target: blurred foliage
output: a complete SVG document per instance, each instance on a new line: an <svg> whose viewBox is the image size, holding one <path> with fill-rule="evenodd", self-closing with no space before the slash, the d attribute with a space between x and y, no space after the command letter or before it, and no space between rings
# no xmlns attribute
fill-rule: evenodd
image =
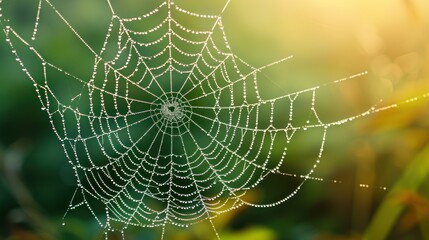
<svg viewBox="0 0 429 240"><path fill-rule="evenodd" d="M282 94L325 83L366 70L370 73L366 78L328 87L317 99L318 108L323 109L322 118L330 121L361 113L383 98L381 105L395 103L429 92L429 6L425 0L369 1L320 1L316 0L290 1L233 0L224 15L224 24L233 49L238 55L257 67L294 53L295 59L264 72L267 84L273 84L279 88L270 88L269 94ZM298 195L280 206L267 209L245 208L225 214L216 219L215 223L222 239L361 239L369 226L365 236L369 239L429 239L429 183L427 173L412 184L405 184L418 176L419 172L429 172L427 151L423 150L429 142L429 99L420 100L336 127L329 132L323 160L315 175L327 181L308 181ZM85 239L103 239L102 232L91 216L79 212L68 214L65 227L61 226L63 216L74 190L75 179L60 145L50 128L48 118L42 112L31 84L16 63L1 33L0 54L0 239L14 240ZM81 71L80 51L71 37L46 30L39 35L47 40L44 49L48 54L61 52L63 62L74 71ZM52 1L62 10L75 17L76 23L88 23L87 27L102 28L103 24L97 24L100 13L92 9L103 9L104 1ZM319 139L309 136L296 142L297 148L290 157L291 164L308 168L314 161L310 152L318 149ZM168 228L167 239L216 239L210 224L201 223L186 229ZM274 178L264 185L264 190L254 191L250 197L255 201L261 200L268 201L278 199L290 179ZM176 0L200 12L217 13L225 1ZM133 229L127 235L127 239L159 239L160 229ZM14 14L30 22L35 18L37 1L30 1L28 8ZM388 225L386 231L382 231L381 222ZM121 236L112 234L111 239L120 239ZM370 188L359 187L366 183Z"/></svg>
<svg viewBox="0 0 429 240"><path fill-rule="evenodd" d="M417 158L410 163L402 176L391 190L384 201L380 206L366 232L364 239L386 239L391 230L394 226L394 224L405 207L409 207L415 210L417 219L421 221L416 221L409 216L408 216L403 224L408 225L407 228L418 223L422 224L422 236L429 237L427 234L429 230L427 227L429 202L424 197L417 193L420 186L429 176L429 145Z"/></svg>

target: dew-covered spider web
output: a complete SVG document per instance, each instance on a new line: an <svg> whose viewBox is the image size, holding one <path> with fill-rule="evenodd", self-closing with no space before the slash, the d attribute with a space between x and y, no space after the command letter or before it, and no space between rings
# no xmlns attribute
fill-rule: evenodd
<svg viewBox="0 0 429 240"><path fill-rule="evenodd" d="M61 143L77 179L77 187L67 212L79 208L86 208L106 231L123 231L130 227L161 227L163 231L167 225L186 226L202 221L209 221L219 215L245 205L256 207L273 207L286 201L295 195L306 180L324 180L312 176L321 160L328 131L332 127L396 105L383 108L373 107L360 114L337 121L325 122L319 115L316 100L320 88L365 75L364 72L327 84L267 99L260 91L261 73L267 68L287 61L290 57L259 67L252 66L234 54L225 33L222 16L229 2L215 15L202 14L183 8L172 0L147 2L152 8L136 16L123 16L116 12L116 4L104 0L110 16L101 42L95 42L76 28L51 0L38 0L35 8L33 25L24 27L5 16L3 11L1 20L6 39L23 71L33 83L43 109L47 114L53 129ZM65 42L59 60L44 51L42 41L47 37L40 27L44 24L56 24L79 43L91 59L82 69L67 68L67 61L86 61L66 56L71 53ZM296 136L304 134L308 131L316 131L320 147L305 172L288 172L288 163L295 161L287 156ZM279 175L296 182L288 193L276 201L267 203L254 203L247 200L246 194L273 175ZM55 18L43 20L44 14ZM8 6L0 1L0 9ZM300 109L296 109L296 102L300 102Z"/></svg>

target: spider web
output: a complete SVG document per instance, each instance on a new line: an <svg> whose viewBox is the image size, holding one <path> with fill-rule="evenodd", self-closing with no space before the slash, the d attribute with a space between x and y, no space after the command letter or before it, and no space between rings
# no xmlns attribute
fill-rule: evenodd
<svg viewBox="0 0 429 240"><path fill-rule="evenodd" d="M266 68L287 61L288 57L261 67L253 67L233 53L225 33L221 16L227 7L229 0L218 15L201 14L184 9L172 0L166 0L140 16L128 18L118 15L109 0L105 0L111 16L101 47L92 46L49 0L39 0L36 20L31 34L18 32L7 18L2 19L6 39L23 70L33 83L43 109L48 114L50 122L76 175L78 186L67 211L85 206L106 231L116 230L123 231L130 226L145 227L162 227L163 231L168 224L184 227L201 221L208 220L244 205L256 207L273 207L286 201L295 195L307 179L323 180L312 176L320 162L329 128L384 109L374 107L361 114L327 124L319 116L316 104L317 92L323 85L268 99L260 91L260 73ZM39 23L43 11L50 11L90 54L93 60L89 75L70 72L53 60L49 60L33 42L39 36ZM320 147L310 168L302 173L285 172L288 151L296 135L312 130L319 131ZM264 204L252 203L246 200L246 192L257 187L270 175L288 176L299 180L292 190L277 201ZM361 73L329 84L333 84L367 74ZM298 101L306 102L305 106L294 107ZM73 86L64 94L64 86ZM105 215L100 216L100 205Z"/></svg>

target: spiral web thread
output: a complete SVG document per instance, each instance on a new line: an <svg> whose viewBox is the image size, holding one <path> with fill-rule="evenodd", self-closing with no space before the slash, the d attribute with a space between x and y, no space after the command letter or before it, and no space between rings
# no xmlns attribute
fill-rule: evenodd
<svg viewBox="0 0 429 240"><path fill-rule="evenodd" d="M290 59L289 57L258 68L252 66L233 54L225 33L221 16L227 7L229 0L219 15L204 15L181 8L171 0L166 0L151 11L137 17L123 18L117 15L110 1L106 0L111 12L111 19L101 50L96 50L83 38L49 0L39 0L33 34L28 41L13 28L7 19L2 18L6 39L24 72L32 81L44 111L48 114L53 129L61 143L77 178L77 188L67 212L80 207L86 207L106 231L118 230L122 232L130 226L145 227L162 227L162 238L166 224L186 226L208 219L213 227L212 218L243 205L258 207L271 207L282 203L294 196L306 180L324 180L311 176L321 159L328 129L363 116L397 106L396 104L381 108L374 107L361 114L327 124L320 119L316 107L316 93L323 85L268 99L261 95L258 82L260 72L266 68ZM91 53L95 61L91 77L84 77L68 72L44 58L42 53L31 44L37 37L42 7L50 8L73 35L77 37ZM304 174L292 174L283 171L287 157L288 147L295 135L311 129L320 129L320 147L313 166ZM275 202L264 204L250 203L244 199L247 191L257 186L270 174L290 176L301 180L295 189L283 198ZM27 65L20 55L15 43L23 44L37 60L43 73L38 75L27 69ZM72 97L64 97L55 86L56 81L72 82L79 85L79 90ZM300 99L307 100L306 118L297 118L294 103ZM208 27L195 28L179 21L181 15L194 21L207 23ZM333 84L367 74L361 73L329 84ZM104 205L105 216L101 217L97 209ZM49 78L52 73L62 76L61 80Z"/></svg>

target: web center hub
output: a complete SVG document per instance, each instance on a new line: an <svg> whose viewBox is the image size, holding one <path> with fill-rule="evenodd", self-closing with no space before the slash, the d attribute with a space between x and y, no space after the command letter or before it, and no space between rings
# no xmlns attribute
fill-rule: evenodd
<svg viewBox="0 0 429 240"><path fill-rule="evenodd" d="M153 102L152 109L152 117L158 127L163 130L167 131L168 128L176 128L174 129L183 128L181 131L186 131L186 128L191 118L192 110L190 105L186 98L185 98L179 93L166 93Z"/></svg>

